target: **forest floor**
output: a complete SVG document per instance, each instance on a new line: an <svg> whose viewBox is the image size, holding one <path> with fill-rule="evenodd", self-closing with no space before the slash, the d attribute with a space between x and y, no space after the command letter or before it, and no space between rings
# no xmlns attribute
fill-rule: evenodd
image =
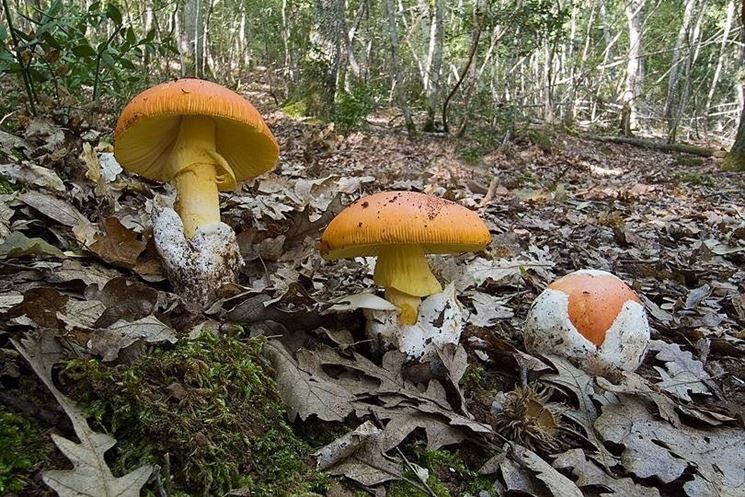
<svg viewBox="0 0 745 497"><path fill-rule="evenodd" d="M525 129L505 145L487 149L473 142L426 135L411 142L401 131L383 125L388 115L371 116L367 129L341 136L329 125L290 117L272 105L265 94L252 93L283 150L278 169L221 198L223 220L235 228L246 264L239 283L205 313L191 313L181 304L163 276L151 238L149 214L155 193L171 195L170 188L118 172L110 157L111 130L14 116L0 139L0 363L0 495L55 495L41 480L98 495L137 495L142 484L147 495L437 495L503 495L509 490L541 496L606 495L744 495L745 484L745 174L721 172L719 159L658 152L627 145L601 143L550 129ZM331 301L374 288L368 260L324 262L317 251L320 232L336 212L364 194L390 189L422 191L451 199L479 212L491 230L492 242L483 253L432 257L433 271L445 282L454 282L466 326L459 347L446 349L424 365L407 363L397 352L383 352L366 338L363 311L332 309ZM653 329L653 344L638 372L604 378L585 373L560 358L530 356L522 346L522 325L532 301L554 278L582 268L605 269L618 275L640 293ZM357 428L344 446L334 441ZM51 433L66 456L52 445Z"/></svg>

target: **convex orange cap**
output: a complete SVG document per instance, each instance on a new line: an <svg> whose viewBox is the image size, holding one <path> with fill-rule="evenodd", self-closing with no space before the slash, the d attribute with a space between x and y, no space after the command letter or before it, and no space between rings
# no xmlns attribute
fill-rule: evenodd
<svg viewBox="0 0 745 497"><path fill-rule="evenodd" d="M425 253L457 253L483 249L491 241L488 228L476 213L454 202L422 193L403 191L388 191L374 194L360 199L343 210L328 226L321 239L321 255L328 260L378 255L381 248L400 245L420 246Z"/></svg>
<svg viewBox="0 0 745 497"><path fill-rule="evenodd" d="M565 276L549 285L549 289L560 291L568 295L568 309L569 319L581 335L597 346L601 345L605 339L606 333L610 328L626 302L630 300L640 304L640 299L634 291L620 279L612 274L592 271L579 271Z"/></svg>
<svg viewBox="0 0 745 497"><path fill-rule="evenodd" d="M257 176L273 168L278 159L279 151L277 142L257 110L244 98L219 84L197 79L181 79L151 87L133 98L121 113L114 132L116 160L126 169L152 180L169 181L180 171L169 171L164 168L178 134L183 116L199 116L211 118L215 121L215 149L225 160L231 171L222 171L222 177L218 184L220 190L233 190L238 182Z"/></svg>

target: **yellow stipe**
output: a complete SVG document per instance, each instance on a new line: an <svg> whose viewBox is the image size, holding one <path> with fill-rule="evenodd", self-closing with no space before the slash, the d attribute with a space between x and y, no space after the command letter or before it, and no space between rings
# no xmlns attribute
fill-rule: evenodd
<svg viewBox="0 0 745 497"><path fill-rule="evenodd" d="M422 247L413 245L399 245L383 247L379 251L374 274L374 280L377 285L387 289L392 288L413 296L422 297L441 292L442 288L430 269Z"/></svg>
<svg viewBox="0 0 745 497"><path fill-rule="evenodd" d="M402 325L412 325L416 324L418 317L418 310L421 303L421 298L410 295L399 291L394 288L387 288L385 292L385 298L399 309L399 319Z"/></svg>
<svg viewBox="0 0 745 497"><path fill-rule="evenodd" d="M184 233L187 238L192 238L196 233L199 227L220 222L219 197L214 168L210 165L200 164L190 166L179 173L172 182L176 188L178 193L175 209L182 220L184 227Z"/></svg>
<svg viewBox="0 0 745 497"><path fill-rule="evenodd" d="M217 181L217 171L223 173L223 167L219 156L215 150L215 124L213 119L196 116L186 116L182 120L178 135L166 164L178 193L176 209L183 222L185 236L192 239L199 227L220 222L219 197Z"/></svg>

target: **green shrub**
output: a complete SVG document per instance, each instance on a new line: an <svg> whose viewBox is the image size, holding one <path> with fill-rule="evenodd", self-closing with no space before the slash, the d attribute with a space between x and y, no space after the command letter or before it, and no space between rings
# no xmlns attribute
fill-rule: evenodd
<svg viewBox="0 0 745 497"><path fill-rule="evenodd" d="M155 29L143 34L125 23L120 9L113 3L94 2L85 10L79 4L53 0L45 10L32 17L25 17L21 24L19 14L15 12L16 24L12 33L9 29L0 29L0 73L16 74L26 87L26 96L32 106L44 100L51 100L58 106L65 104L78 105L94 101L102 94L122 99L147 84L145 62L146 54L174 54L178 51L169 39L156 40ZM96 26L98 35L91 33L90 26ZM83 88L92 88L91 93L83 92Z"/></svg>
<svg viewBox="0 0 745 497"><path fill-rule="evenodd" d="M348 133L364 127L365 119L376 107L376 99L373 91L367 87L361 86L355 89L350 93L346 92L338 94L334 114L334 121L339 131L343 133Z"/></svg>

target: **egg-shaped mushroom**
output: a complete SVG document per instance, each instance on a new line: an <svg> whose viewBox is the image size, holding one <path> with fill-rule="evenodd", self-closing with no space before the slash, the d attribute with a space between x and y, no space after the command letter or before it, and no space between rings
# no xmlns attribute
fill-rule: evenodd
<svg viewBox="0 0 745 497"><path fill-rule="evenodd" d="M641 364L650 340L650 329L646 313L637 294L618 277L606 271L594 270L581 270L569 274L554 282L536 298L531 307L524 328L524 343L528 351L560 355L581 364L590 358L602 365L633 371Z"/></svg>

